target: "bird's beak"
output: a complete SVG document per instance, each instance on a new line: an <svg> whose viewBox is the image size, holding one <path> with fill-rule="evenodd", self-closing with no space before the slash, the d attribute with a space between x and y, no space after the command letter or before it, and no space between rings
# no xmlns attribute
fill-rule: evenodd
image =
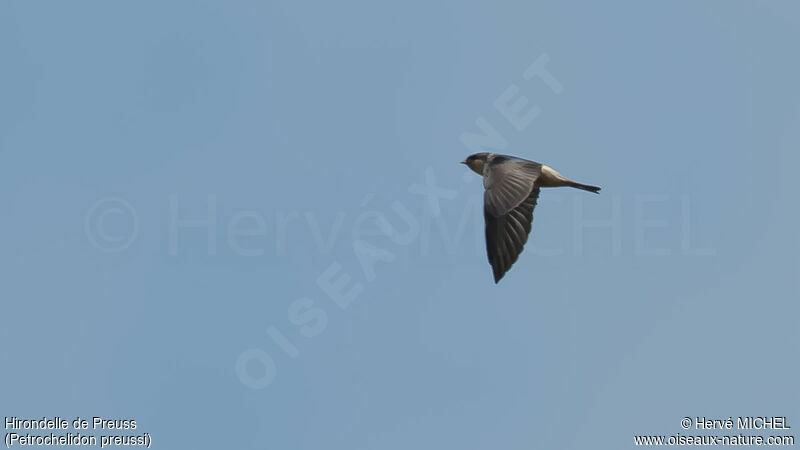
<svg viewBox="0 0 800 450"><path fill-rule="evenodd" d="M466 160L464 160L459 163L463 164L467 164Z"/></svg>

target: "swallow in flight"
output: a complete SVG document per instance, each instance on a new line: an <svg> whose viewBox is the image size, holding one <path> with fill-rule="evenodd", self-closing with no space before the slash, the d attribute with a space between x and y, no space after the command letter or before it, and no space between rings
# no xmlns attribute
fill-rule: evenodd
<svg viewBox="0 0 800 450"><path fill-rule="evenodd" d="M528 238L533 218L533 213L541 188L566 186L597 193L602 188L571 181L546 165L512 156L490 153L474 153L461 162L483 177L485 191L484 196L484 211L486 246L489 263L492 267L495 284L501 279L518 258Z"/></svg>

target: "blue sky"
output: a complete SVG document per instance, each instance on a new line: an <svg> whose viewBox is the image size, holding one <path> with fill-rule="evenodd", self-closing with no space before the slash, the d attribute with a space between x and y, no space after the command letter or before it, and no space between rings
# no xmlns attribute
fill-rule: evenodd
<svg viewBox="0 0 800 450"><path fill-rule="evenodd" d="M0 7L0 274L3 415L130 418L152 436L154 448L352 449L627 448L636 434L676 434L683 416L774 415L800 419L798 305L797 168L800 163L799 8L794 2L586 2L579 6L560 2L267 2L245 1L34 2L6 1ZM483 247L480 179L458 163L482 141L485 148L546 163L576 181L602 186L601 195L563 189L542 191L529 244L511 271L495 286ZM525 120L508 120L509 106L517 103ZM525 74L538 60L548 76Z"/></svg>

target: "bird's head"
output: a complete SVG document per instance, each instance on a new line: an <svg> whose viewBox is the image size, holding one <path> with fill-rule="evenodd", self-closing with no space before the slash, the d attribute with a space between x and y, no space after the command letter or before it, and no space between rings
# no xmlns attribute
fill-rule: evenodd
<svg viewBox="0 0 800 450"><path fill-rule="evenodd" d="M490 153L476 153L471 155L470 155L463 161L461 163L466 165L472 170L478 174L483 176L483 172L486 161Z"/></svg>

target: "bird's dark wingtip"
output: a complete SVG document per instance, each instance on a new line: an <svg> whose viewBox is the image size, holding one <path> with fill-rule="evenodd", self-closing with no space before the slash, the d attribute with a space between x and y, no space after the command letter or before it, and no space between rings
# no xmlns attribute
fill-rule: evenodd
<svg viewBox="0 0 800 450"><path fill-rule="evenodd" d="M501 274L495 273L494 274L494 280L495 284L498 284L501 279L503 278L504 274L505 273L499 273Z"/></svg>

